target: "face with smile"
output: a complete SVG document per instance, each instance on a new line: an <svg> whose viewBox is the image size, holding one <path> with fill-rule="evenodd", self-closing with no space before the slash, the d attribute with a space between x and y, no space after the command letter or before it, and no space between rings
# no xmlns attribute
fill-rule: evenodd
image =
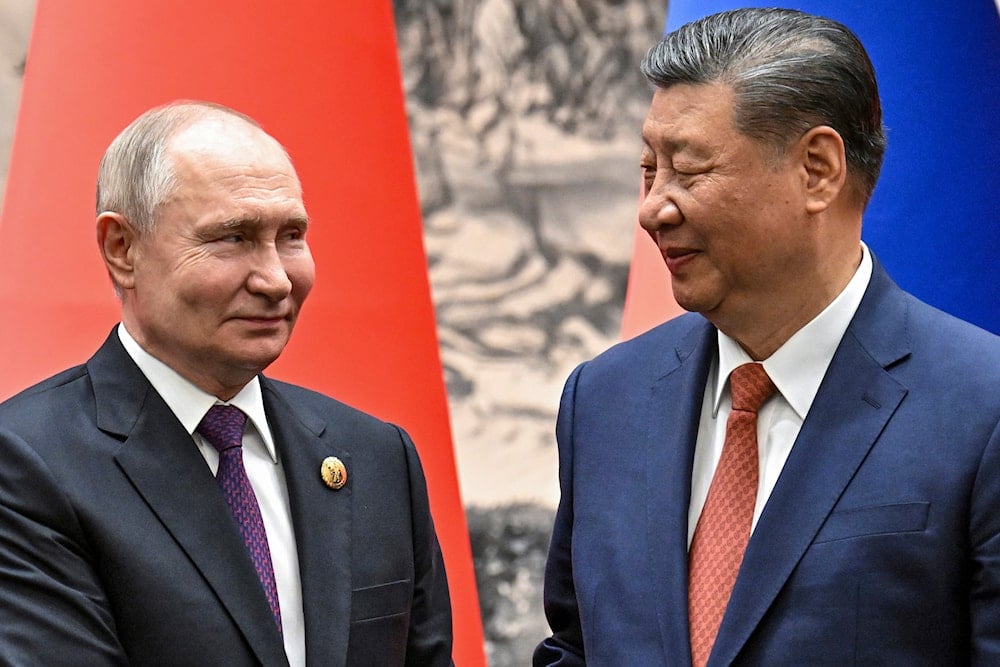
<svg viewBox="0 0 1000 667"><path fill-rule="evenodd" d="M156 210L154 230L139 235L122 221L128 272L115 278L122 292L124 325L142 347L199 387L226 400L280 355L290 336L301 307L314 282L314 264L305 238L308 220L297 175L280 145L263 131L234 116L213 113L180 130L166 145L177 185Z"/></svg>
<svg viewBox="0 0 1000 667"><path fill-rule="evenodd" d="M815 221L809 212L809 174L796 143L783 155L778 155L733 127L733 91L725 84L676 84L656 91L643 128L644 149L640 160L645 182L638 220L657 245L672 276L673 294L681 307L704 314L713 324L739 341L745 331L782 327L826 298L812 281L820 264L816 258L823 252Z"/></svg>

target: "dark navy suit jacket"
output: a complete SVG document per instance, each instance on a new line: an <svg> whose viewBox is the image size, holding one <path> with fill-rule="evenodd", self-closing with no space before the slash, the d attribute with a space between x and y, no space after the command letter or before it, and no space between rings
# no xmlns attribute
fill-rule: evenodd
<svg viewBox="0 0 1000 667"><path fill-rule="evenodd" d="M286 665L282 642L251 561L214 478L190 436L128 356L114 332L87 365L68 370L0 404L0 665ZM451 611L441 554L432 525L423 474L413 445L404 431L316 393L261 377L264 405L286 477L301 575L309 665L394 665L436 665L451 663ZM348 468L348 484L337 492L323 485L319 466L326 456L338 456Z"/></svg>
<svg viewBox="0 0 1000 667"><path fill-rule="evenodd" d="M1000 665L1000 339L927 306L899 289L876 262L870 286L834 357L750 541L709 665ZM545 606L554 633L536 649L534 664L618 666L690 665L687 595L687 524L693 453L706 378L716 349L716 331L703 317L689 313L579 366L566 383L558 420L561 496L546 573Z"/></svg>

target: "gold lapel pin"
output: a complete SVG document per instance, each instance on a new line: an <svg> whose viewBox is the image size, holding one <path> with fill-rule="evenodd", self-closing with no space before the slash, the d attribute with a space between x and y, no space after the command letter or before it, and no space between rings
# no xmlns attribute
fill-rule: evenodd
<svg viewBox="0 0 1000 667"><path fill-rule="evenodd" d="M345 486L347 481L347 471L343 462L338 457L327 457L322 461L321 468L321 476L324 482L330 489L339 490Z"/></svg>

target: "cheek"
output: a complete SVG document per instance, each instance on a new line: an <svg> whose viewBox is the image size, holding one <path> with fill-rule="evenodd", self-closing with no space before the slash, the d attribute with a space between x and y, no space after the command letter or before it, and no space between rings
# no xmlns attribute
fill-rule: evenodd
<svg viewBox="0 0 1000 667"><path fill-rule="evenodd" d="M293 290L300 301L304 299L312 289L315 279L315 267L311 256L308 256L292 262L286 263L285 270L293 286Z"/></svg>
<svg viewBox="0 0 1000 667"><path fill-rule="evenodd" d="M206 314L227 309L233 302L239 299L246 279L247 271L230 265L219 264L206 271L191 272L182 280L173 281L175 290L171 298L183 307L191 311Z"/></svg>

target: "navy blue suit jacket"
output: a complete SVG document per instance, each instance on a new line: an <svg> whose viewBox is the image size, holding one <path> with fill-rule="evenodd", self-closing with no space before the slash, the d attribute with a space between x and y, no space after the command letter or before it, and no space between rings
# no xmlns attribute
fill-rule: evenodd
<svg viewBox="0 0 1000 667"><path fill-rule="evenodd" d="M251 561L214 478L190 436L128 356L114 332L88 363L55 376L0 405L0 665L286 665L282 642ZM393 665L433 665L451 664L451 614L442 558L431 522L424 479L415 449L404 431L316 393L261 377L264 404L285 472L301 573L308 663L312 665ZM337 455L348 468L348 484L337 492L325 486L319 473L322 459Z"/></svg>
<svg viewBox="0 0 1000 667"><path fill-rule="evenodd" d="M709 665L1000 665L1000 339L927 306L899 289L876 262L870 286L834 357L750 541ZM558 420L561 496L546 573L545 608L554 633L535 650L535 665L690 665L687 595L687 524L693 453L706 378L716 349L716 331L703 317L689 313L578 366L566 384Z"/></svg>

